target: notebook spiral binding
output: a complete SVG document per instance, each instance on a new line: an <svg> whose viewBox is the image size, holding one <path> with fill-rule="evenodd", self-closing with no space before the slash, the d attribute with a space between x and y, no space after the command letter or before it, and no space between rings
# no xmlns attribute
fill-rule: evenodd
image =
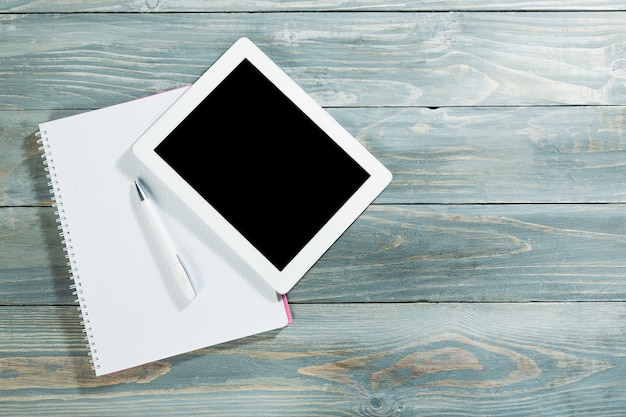
<svg viewBox="0 0 626 417"><path fill-rule="evenodd" d="M35 133L38 138L39 149L42 153L41 157L43 161L44 169L48 183L49 191L52 196L52 207L56 209L55 212L56 221L58 224L57 228L64 247L65 257L67 260L68 271L73 282L70 286L72 293L76 298L75 300L78 305L77 310L81 317L81 323L87 344L86 345L89 350L90 360L93 369L99 368L99 366L96 346L91 328L87 306L83 295L82 286L78 267L75 263L72 243L67 223L60 189L59 189L54 168L54 162L49 145L47 142L46 130Z"/></svg>

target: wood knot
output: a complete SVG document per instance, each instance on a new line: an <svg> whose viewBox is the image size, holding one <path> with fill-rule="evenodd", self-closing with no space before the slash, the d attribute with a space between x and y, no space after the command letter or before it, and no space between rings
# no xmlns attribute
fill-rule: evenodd
<svg viewBox="0 0 626 417"><path fill-rule="evenodd" d="M372 408L378 410L382 408L383 404L383 399L378 397L373 397L372 399L371 397L370 403Z"/></svg>
<svg viewBox="0 0 626 417"><path fill-rule="evenodd" d="M158 8L160 1L158 0L145 0L145 5L148 10L154 10Z"/></svg>
<svg viewBox="0 0 626 417"><path fill-rule="evenodd" d="M626 59L621 59L615 62L614 62L611 68L612 71L614 75L619 77L626 78Z"/></svg>

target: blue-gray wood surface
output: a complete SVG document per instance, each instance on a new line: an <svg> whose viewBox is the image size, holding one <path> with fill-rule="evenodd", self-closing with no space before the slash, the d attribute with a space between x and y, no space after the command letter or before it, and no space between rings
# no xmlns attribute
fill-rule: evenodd
<svg viewBox="0 0 626 417"><path fill-rule="evenodd" d="M624 416L626 403L626 5L615 0L449 0L407 1L149 0L135 1L5 0L0 2L0 416ZM36 139L37 123L133 99L193 82L240 35L253 40L395 174L393 182L289 294L295 321L287 328L204 349L97 379L91 370Z"/></svg>

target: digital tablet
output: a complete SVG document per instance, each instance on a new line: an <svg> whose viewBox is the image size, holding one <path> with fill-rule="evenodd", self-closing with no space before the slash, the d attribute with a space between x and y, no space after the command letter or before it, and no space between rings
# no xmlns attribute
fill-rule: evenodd
<svg viewBox="0 0 626 417"><path fill-rule="evenodd" d="M392 180L391 173L272 61L247 38L241 38L222 55L131 147L135 155L279 293L287 293Z"/></svg>

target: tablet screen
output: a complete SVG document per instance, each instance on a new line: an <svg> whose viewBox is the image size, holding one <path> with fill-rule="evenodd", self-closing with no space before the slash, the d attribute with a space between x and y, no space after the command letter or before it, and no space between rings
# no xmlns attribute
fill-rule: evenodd
<svg viewBox="0 0 626 417"><path fill-rule="evenodd" d="M281 272L285 267L370 176L366 171L249 61L245 58L155 149L156 153L187 182Z"/></svg>

